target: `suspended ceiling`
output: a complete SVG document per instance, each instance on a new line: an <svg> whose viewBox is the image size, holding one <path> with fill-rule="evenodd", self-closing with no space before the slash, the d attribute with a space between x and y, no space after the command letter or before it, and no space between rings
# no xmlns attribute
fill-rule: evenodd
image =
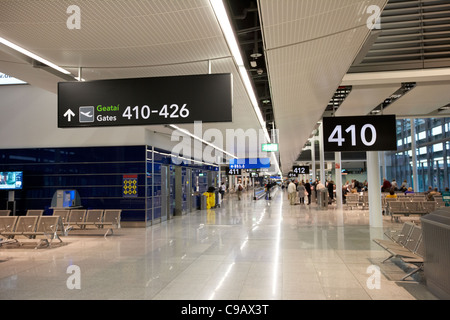
<svg viewBox="0 0 450 320"><path fill-rule="evenodd" d="M373 73L410 69L446 66L449 58L445 53L449 44L448 1L412 1L362 0L264 0L252 1L228 0L228 6L249 70L268 126L272 123L279 129L280 156L283 173L289 172L338 87L347 83L353 87L348 99L355 97L351 103L344 101L337 111L352 115L360 100L366 113L372 103L376 106L389 92L401 86L401 82L377 80ZM76 76L81 68L85 80L201 74L208 73L210 64L212 73L233 73L234 79L233 123L204 124L203 129L216 128L225 133L226 129L260 129L259 124L216 18L208 0L162 1L125 0L109 1L93 0L89 1L3 0L0 4L0 36L5 38L69 70ZM0 47L0 71L55 93L57 82L62 80ZM372 13L367 10L373 4L383 10L381 33L374 44L367 47L373 34L366 24ZM69 30L66 25L68 15L65 10L71 5L79 5L81 9L81 30ZM417 99L417 104L428 101L431 93L426 90ZM249 66L251 53L259 53L257 67ZM433 90L432 95L439 95L448 89L443 85ZM353 63L364 50L368 50L360 64ZM166 127L152 125L151 130L169 132ZM423 80L424 74L417 72L415 81ZM393 113L401 98L389 107ZM419 48L421 55L409 53ZM398 47L411 47L408 53ZM420 61L406 60L413 55ZM447 80L449 72L440 76ZM445 96L432 107L446 100ZM182 126L192 131L192 125ZM254 152L260 146L245 146L252 147Z"/></svg>

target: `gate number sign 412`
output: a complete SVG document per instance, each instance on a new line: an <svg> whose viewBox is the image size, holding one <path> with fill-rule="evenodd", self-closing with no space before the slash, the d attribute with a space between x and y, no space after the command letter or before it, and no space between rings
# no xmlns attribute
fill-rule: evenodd
<svg viewBox="0 0 450 320"><path fill-rule="evenodd" d="M397 150L396 133L396 120L394 115L389 115L385 116L372 116L350 117L333 117L323 118L323 135L324 151L332 152L349 151L380 151Z"/></svg>

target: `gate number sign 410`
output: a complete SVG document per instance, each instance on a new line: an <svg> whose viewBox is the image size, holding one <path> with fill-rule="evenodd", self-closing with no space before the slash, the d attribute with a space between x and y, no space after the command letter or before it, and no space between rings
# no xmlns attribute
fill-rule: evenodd
<svg viewBox="0 0 450 320"><path fill-rule="evenodd" d="M365 124L361 129L360 133L361 141L365 146L373 146L377 139L377 133L375 127L371 124ZM346 139L342 137L342 125L337 125L331 134L328 138L328 142L332 143L336 143L340 146L342 146ZM351 146L357 146L356 135L356 125L351 125L344 131L351 134ZM367 131L371 131L371 139L368 141L366 135Z"/></svg>
<svg viewBox="0 0 450 320"><path fill-rule="evenodd" d="M345 117L327 117L323 118L323 135L324 151L332 152L349 151L386 151L397 150L396 135L396 122L395 115L382 115L378 116L367 116Z"/></svg>

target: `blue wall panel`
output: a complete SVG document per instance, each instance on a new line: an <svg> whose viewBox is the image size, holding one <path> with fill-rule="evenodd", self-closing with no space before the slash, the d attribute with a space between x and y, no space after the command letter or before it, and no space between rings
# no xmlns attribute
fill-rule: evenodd
<svg viewBox="0 0 450 320"><path fill-rule="evenodd" d="M24 215L28 209L45 209L47 213L51 212L50 208L53 195L57 189L75 189L79 192L82 206L88 209L100 208L105 209L122 209L122 221L145 221L146 146L119 146L117 147L90 147L56 148L4 149L0 151L0 171L19 170L24 172L24 189L15 191L17 214ZM123 175L138 175L138 197L128 198L123 196ZM8 191L0 191L0 208L7 203Z"/></svg>
<svg viewBox="0 0 450 320"><path fill-rule="evenodd" d="M24 189L15 191L16 206L18 215L24 215L28 209L45 209L47 214L51 214L51 203L54 193L59 189L76 189L80 196L82 206L87 209L122 209L122 221L136 221L143 222L152 220L159 223L161 215L161 167L166 164L169 168L170 192L170 210L174 212L175 196L174 188L175 176L175 168L169 151L158 149L147 146L115 146L111 147L86 147L52 148L0 149L0 171L24 171ZM183 185L182 210L186 212L192 190L202 193L208 189L207 177L208 171L216 171L217 167L198 164L182 165L182 181ZM123 197L123 183L124 175L137 175L138 193L136 197ZM8 191L0 190L0 209L5 208L8 197ZM184 188L188 166L192 170L192 179L188 189Z"/></svg>

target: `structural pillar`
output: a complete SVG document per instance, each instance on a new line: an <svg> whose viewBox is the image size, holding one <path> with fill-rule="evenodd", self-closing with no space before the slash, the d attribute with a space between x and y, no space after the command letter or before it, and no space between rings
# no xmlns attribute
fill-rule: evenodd
<svg viewBox="0 0 450 320"><path fill-rule="evenodd" d="M367 151L367 169L369 204L369 219L370 227L382 227L383 225L382 217L381 196L381 180L380 173L379 156L377 151Z"/></svg>
<svg viewBox="0 0 450 320"><path fill-rule="evenodd" d="M387 178L386 160L386 153L384 151L380 151L379 154L380 161L381 171L382 178Z"/></svg>
<svg viewBox="0 0 450 320"><path fill-rule="evenodd" d="M416 140L415 125L415 121L412 117L412 119L410 119L411 126L411 144L412 164L412 170L413 188L414 192L419 192L418 174L417 167L417 155Z"/></svg>
<svg viewBox="0 0 450 320"><path fill-rule="evenodd" d="M320 171L320 180L325 186L326 179L325 175L324 160L324 155L323 136L323 123L321 123L319 127L319 151Z"/></svg>
<svg viewBox="0 0 450 320"><path fill-rule="evenodd" d="M341 152L335 152L335 175L336 195L336 204L338 209L340 209L343 207L342 186L342 175Z"/></svg>
<svg viewBox="0 0 450 320"><path fill-rule="evenodd" d="M312 180L314 181L316 177L316 168L315 151L315 142L316 140L314 136L311 140L311 152L312 170L313 175Z"/></svg>

